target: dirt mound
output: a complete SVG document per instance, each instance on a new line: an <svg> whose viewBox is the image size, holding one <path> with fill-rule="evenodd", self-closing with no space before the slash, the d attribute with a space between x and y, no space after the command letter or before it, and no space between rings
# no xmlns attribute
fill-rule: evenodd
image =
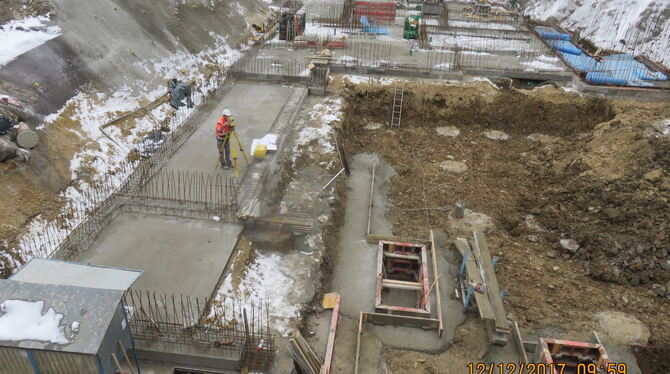
<svg viewBox="0 0 670 374"><path fill-rule="evenodd" d="M540 225L548 230L546 238L552 243L563 237L569 237L576 240L582 248L573 256L583 262L586 271L595 278L637 285L651 282L664 284L670 277L668 250L670 243L670 237L667 233L670 216L670 184L668 154L670 139L666 136L648 135L652 130L649 125L631 126L617 119L598 126L576 151L564 155L544 177L553 185L542 194L526 194L524 208L537 214Z"/></svg>
<svg viewBox="0 0 670 374"><path fill-rule="evenodd" d="M612 119L614 115L611 104L604 99L582 98L575 95L567 95L554 89L545 89L538 91L506 90L497 90L489 84L484 82L474 85L463 86L416 82L410 82L405 85L403 104L402 124L407 127L424 126L436 127L453 125L470 126L478 125L514 134L527 134L538 132L550 135L568 135L591 130L596 124ZM367 84L355 85L344 80L344 89L351 98L349 110L368 122L381 120L387 123L390 121L391 104L393 100L394 85L373 85ZM380 113L389 114L380 118Z"/></svg>

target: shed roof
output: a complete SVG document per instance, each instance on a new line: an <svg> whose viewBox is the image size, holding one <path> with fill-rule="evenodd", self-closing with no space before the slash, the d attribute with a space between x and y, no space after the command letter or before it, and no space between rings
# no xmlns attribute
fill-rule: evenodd
<svg viewBox="0 0 670 374"><path fill-rule="evenodd" d="M41 284L18 281L13 279L5 280L0 279L0 303L4 303L9 300L18 300L32 302L44 301L42 312L43 316L51 308L58 314L63 316L59 326L63 328L63 334L69 342L64 344L33 340L26 340L16 341L6 340L0 341L0 346L15 347L68 352L86 354L96 354L115 313L124 294L124 290L100 289L63 285ZM78 331L73 331L73 321L78 325ZM1 311L0 319L7 315Z"/></svg>
<svg viewBox="0 0 670 374"><path fill-rule="evenodd" d="M140 270L133 270L70 262L49 259L33 258L26 264L19 269L10 279L20 281L33 283L57 285L64 285L104 289L126 290L144 273Z"/></svg>

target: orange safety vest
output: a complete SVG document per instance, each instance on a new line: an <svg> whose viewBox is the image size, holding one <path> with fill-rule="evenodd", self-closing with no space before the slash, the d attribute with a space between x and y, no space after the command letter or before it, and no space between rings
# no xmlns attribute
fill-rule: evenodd
<svg viewBox="0 0 670 374"><path fill-rule="evenodd" d="M216 138L219 139L223 139L230 129L230 126L227 119L225 117L221 117L216 124Z"/></svg>

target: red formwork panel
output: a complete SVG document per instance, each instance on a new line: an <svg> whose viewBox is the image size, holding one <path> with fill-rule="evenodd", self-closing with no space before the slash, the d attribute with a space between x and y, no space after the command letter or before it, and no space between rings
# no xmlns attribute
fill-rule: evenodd
<svg viewBox="0 0 670 374"><path fill-rule="evenodd" d="M375 312L420 317L430 316L431 312L429 294L430 292L427 253L426 245L403 242L396 242L379 240L377 271L375 303ZM406 306L390 305L382 299L384 290L393 288L402 289L415 292L416 301L413 307Z"/></svg>
<svg viewBox="0 0 670 374"><path fill-rule="evenodd" d="M354 8L353 13L355 18L358 19L362 16L366 16L370 22L391 22L395 21L396 15L396 4L391 2L380 2L358 1L354 3Z"/></svg>
<svg viewBox="0 0 670 374"><path fill-rule="evenodd" d="M547 374L557 374L561 373L566 374L591 373L594 367L597 373L611 373L609 359L603 346L599 344L564 340L541 338L535 352L535 361L546 365Z"/></svg>

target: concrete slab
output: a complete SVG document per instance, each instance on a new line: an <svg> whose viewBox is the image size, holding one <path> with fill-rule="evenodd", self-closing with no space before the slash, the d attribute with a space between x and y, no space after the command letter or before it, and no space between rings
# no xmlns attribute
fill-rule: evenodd
<svg viewBox="0 0 670 374"><path fill-rule="evenodd" d="M293 90L293 88L279 85L267 85L238 83L225 95L223 99L203 120L199 127L174 155L164 168L170 170L187 170L193 172L218 172L232 175L232 170L221 170L216 161L218 157L215 136L215 125L224 109L230 109L237 125L236 131L245 150L249 154L252 139L261 137L267 133ZM240 175L244 171L246 165L241 155L239 155Z"/></svg>
<svg viewBox="0 0 670 374"><path fill-rule="evenodd" d="M123 267L143 270L144 274L134 285L134 289L189 295L193 297L209 297L214 290L242 229L242 225L210 221L127 213L123 213L114 219L108 227L100 235L96 241L77 261L99 265Z"/></svg>

